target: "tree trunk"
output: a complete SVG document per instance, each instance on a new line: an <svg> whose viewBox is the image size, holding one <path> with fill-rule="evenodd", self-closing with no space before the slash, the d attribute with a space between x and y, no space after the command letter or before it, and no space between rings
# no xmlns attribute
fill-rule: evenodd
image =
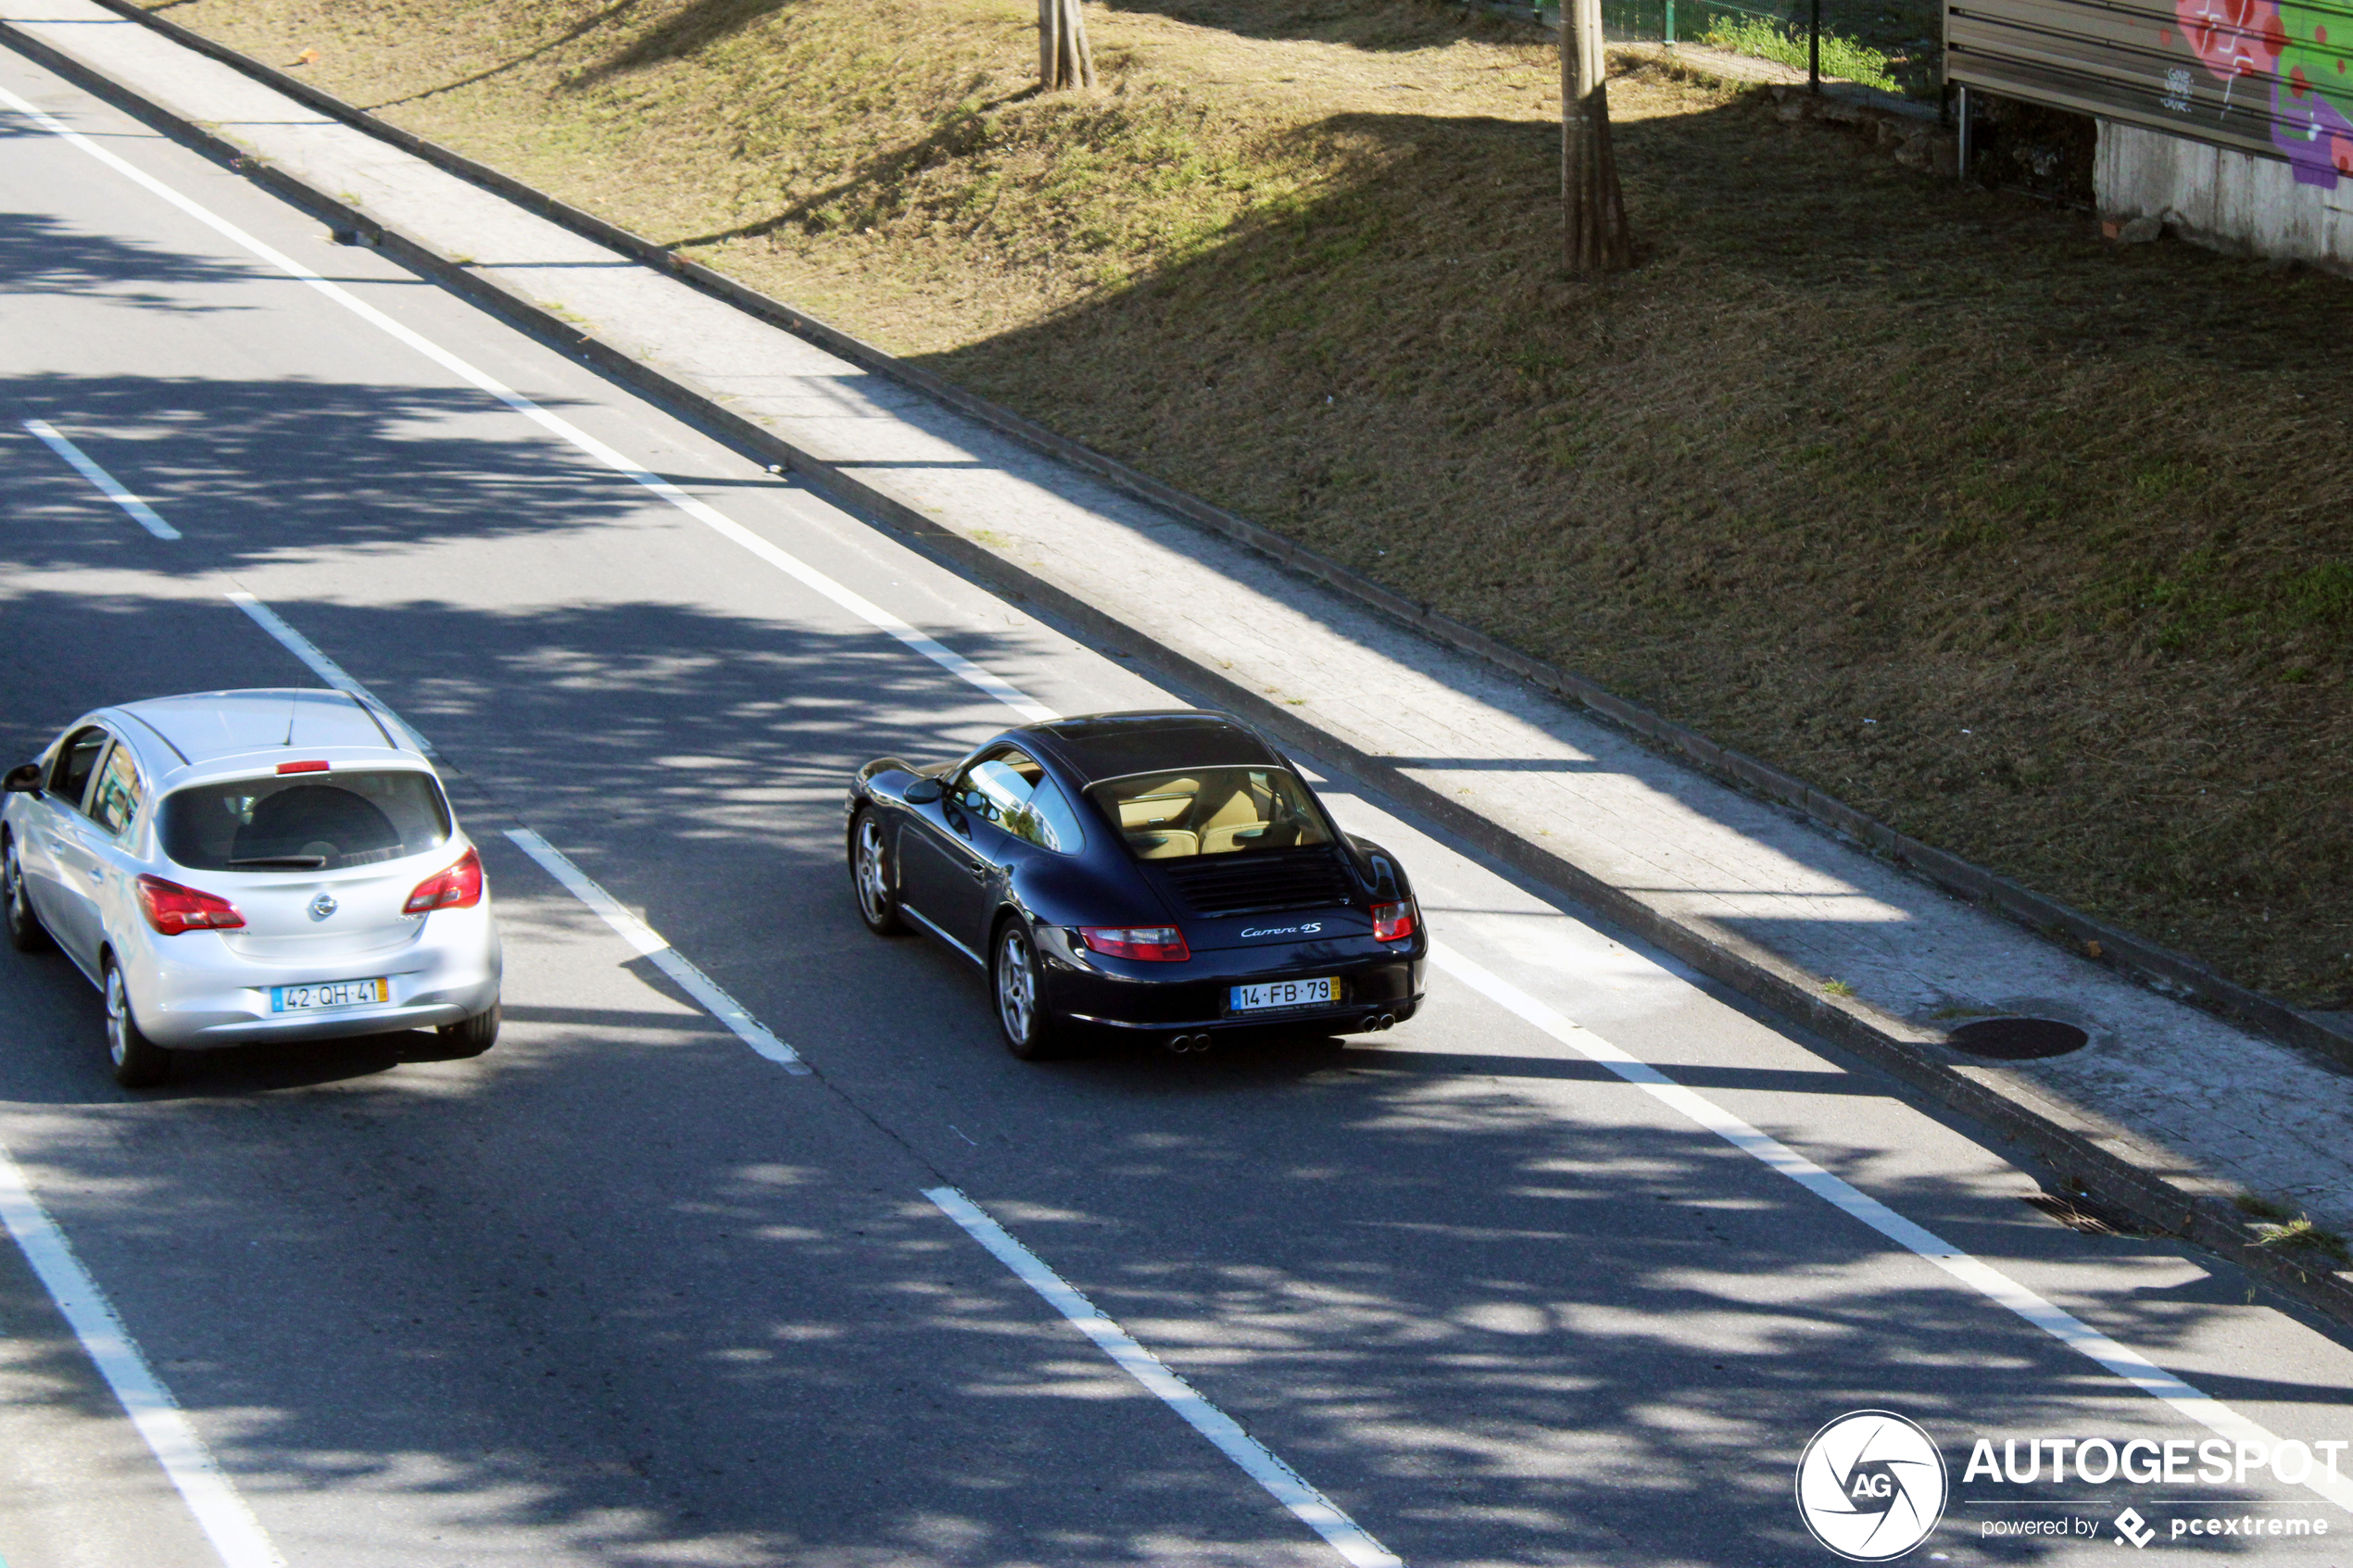
<svg viewBox="0 0 2353 1568"><path fill-rule="evenodd" d="M1039 0L1040 88L1049 91L1076 86L1093 87L1097 83L1079 0Z"/></svg>
<svg viewBox="0 0 2353 1568"><path fill-rule="evenodd" d="M1573 274L1590 274L1624 270L1631 266L1630 235L1612 146L1606 96L1606 69L1599 0L1561 0L1564 121L1562 180L1565 223L1564 266Z"/></svg>

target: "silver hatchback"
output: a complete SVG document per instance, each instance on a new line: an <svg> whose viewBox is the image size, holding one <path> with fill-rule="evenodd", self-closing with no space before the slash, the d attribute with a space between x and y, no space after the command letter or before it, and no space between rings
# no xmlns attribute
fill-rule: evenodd
<svg viewBox="0 0 2353 1568"><path fill-rule="evenodd" d="M441 1030L452 1055L478 1055L497 1040L503 955L479 856L456 822L436 771L396 721L341 691L268 688L164 697L97 710L70 725L40 759L6 772L0 818L0 900L12 946L31 952L53 941L102 992L114 1076L125 1085L153 1085L168 1075L171 1052L282 1039L320 1039L431 1026Z"/></svg>

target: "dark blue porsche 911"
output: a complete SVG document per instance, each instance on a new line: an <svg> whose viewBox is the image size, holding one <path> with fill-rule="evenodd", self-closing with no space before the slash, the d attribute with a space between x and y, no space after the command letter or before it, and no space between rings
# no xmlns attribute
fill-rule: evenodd
<svg viewBox="0 0 2353 1568"><path fill-rule="evenodd" d="M921 766L887 757L859 770L849 795L849 859L862 920L880 935L923 928L987 970L1006 1046L1024 1060L1053 1056L1083 1026L1139 1033L1180 1051L1205 1049L1217 1035L1277 1026L1337 1033L1379 1030L1412 1015L1421 1000L1428 940L1403 870L1385 849L1337 829L1313 791L1281 755L1241 721L1215 712L1175 710L1082 716L1008 730L956 762Z"/></svg>

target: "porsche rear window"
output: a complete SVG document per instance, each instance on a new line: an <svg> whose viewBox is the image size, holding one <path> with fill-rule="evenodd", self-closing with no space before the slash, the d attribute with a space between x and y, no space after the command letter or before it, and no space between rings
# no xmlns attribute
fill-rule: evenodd
<svg viewBox="0 0 2353 1568"><path fill-rule="evenodd" d="M1280 769L1214 767L1135 775L1097 784L1088 792L1140 859L1156 859L1288 848L1330 843L1331 835L1307 791L1295 776Z"/></svg>
<svg viewBox="0 0 2353 1568"><path fill-rule="evenodd" d="M266 872L333 870L389 861L430 851L447 842L453 832L451 817L438 784L430 774L409 770L377 770L301 774L221 781L190 786L172 793L162 804L159 833L168 858L189 869Z"/></svg>

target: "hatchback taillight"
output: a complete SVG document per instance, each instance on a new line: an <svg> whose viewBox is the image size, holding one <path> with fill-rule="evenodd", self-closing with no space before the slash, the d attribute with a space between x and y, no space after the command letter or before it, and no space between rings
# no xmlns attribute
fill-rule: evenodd
<svg viewBox="0 0 2353 1568"><path fill-rule="evenodd" d="M143 910L151 927L163 935L178 935L193 930L242 928L245 923L240 911L227 899L151 875L140 875L136 880L136 892Z"/></svg>
<svg viewBox="0 0 2353 1568"><path fill-rule="evenodd" d="M437 909L470 908L480 902L484 890L484 873L477 851L470 847L457 863L417 885L402 907L404 914L422 914Z"/></svg>
<svg viewBox="0 0 2353 1568"><path fill-rule="evenodd" d="M1137 928L1079 928L1079 935L1086 947L1096 952L1125 959L1158 961L1186 961L1191 955L1181 928L1172 926Z"/></svg>
<svg viewBox="0 0 2353 1568"><path fill-rule="evenodd" d="M1386 942L1403 941L1412 936L1417 928L1417 910L1414 901L1410 900L1375 905L1372 910L1372 934L1376 940Z"/></svg>

